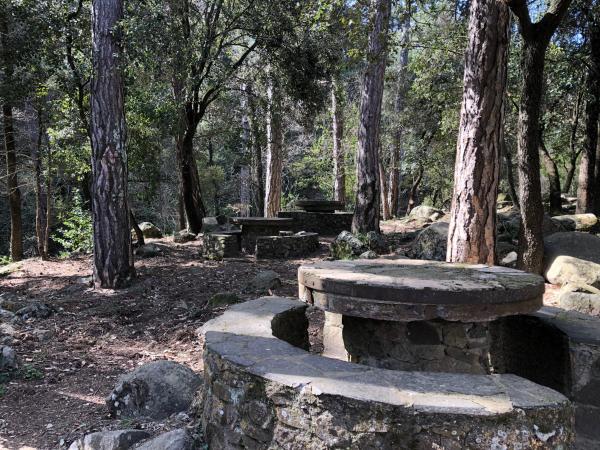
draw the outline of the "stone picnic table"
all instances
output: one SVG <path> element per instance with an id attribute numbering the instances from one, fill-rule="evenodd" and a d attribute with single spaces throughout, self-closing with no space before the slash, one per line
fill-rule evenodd
<path id="1" fill-rule="evenodd" d="M 230 219 L 232 223 L 240 227 L 241 231 L 242 250 L 249 254 L 254 254 L 256 243 L 256 238 L 260 236 L 278 236 L 280 231 L 291 230 L 294 220 L 290 218 L 283 218 L 275 217 L 271 218 L 259 217 L 235 217 Z"/>
<path id="2" fill-rule="evenodd" d="M 433 261 L 377 259 L 378 260 L 326 261 L 300 267 L 298 273 L 300 299 L 326 311 L 352 316 L 391 321 L 408 321 L 442 319 L 452 321 L 489 321 L 502 316 L 534 312 L 541 307 L 544 288 L 544 281 L 542 277 L 517 270 L 498 266 L 458 264 Z"/>

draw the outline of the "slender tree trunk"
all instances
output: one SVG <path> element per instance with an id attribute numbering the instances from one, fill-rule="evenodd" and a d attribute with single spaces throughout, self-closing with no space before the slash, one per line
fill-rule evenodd
<path id="1" fill-rule="evenodd" d="M 362 80 L 357 159 L 357 190 L 352 227 L 353 232 L 364 233 L 370 231 L 379 231 L 379 199 L 380 195 L 378 178 L 380 121 L 387 50 L 387 42 L 391 5 L 391 0 L 371 0 L 371 7 L 373 15 L 367 53 L 367 66 Z"/>
<path id="2" fill-rule="evenodd" d="M 345 192 L 346 188 L 345 183 L 345 153 L 343 147 L 344 121 L 343 105 L 343 94 L 340 82 L 334 79 L 332 82 L 331 96 L 332 104 L 332 125 L 333 147 L 333 161 L 334 183 L 334 200 L 338 201 L 345 202 Z"/>
<path id="3" fill-rule="evenodd" d="M 542 138 L 540 138 L 540 148 L 542 155 L 545 169 L 547 173 L 550 193 L 549 194 L 549 205 L 550 213 L 554 215 L 559 215 L 562 211 L 562 203 L 561 190 L 560 175 L 556 164 L 546 147 Z"/>
<path id="4" fill-rule="evenodd" d="M 256 104 L 251 86 L 247 86 L 246 92 L 248 99 L 247 103 L 249 110 L 248 116 L 251 133 L 251 147 L 252 145 L 251 166 L 252 192 L 253 198 L 252 202 L 253 206 L 253 215 L 261 217 L 264 213 L 264 206 L 265 192 L 263 176 L 262 149 L 261 134 L 257 116 Z"/>
<path id="5" fill-rule="evenodd" d="M 576 104 L 573 111 L 569 144 L 570 154 L 569 162 L 566 168 L 566 173 L 563 189 L 565 193 L 570 193 L 578 158 L 582 150 L 577 150 L 576 140 L 580 116 L 581 106 L 583 95 L 583 90 L 578 93 Z"/>
<path id="6" fill-rule="evenodd" d="M 3 112 L 4 140 L 6 156 L 7 178 L 7 187 L 9 204 L 11 229 L 10 242 L 10 256 L 13 261 L 20 261 L 23 257 L 22 234 L 21 199 L 21 194 L 18 183 L 16 146 L 15 142 L 12 105 L 5 102 L 2 108 Z"/>
<path id="7" fill-rule="evenodd" d="M 187 225 L 185 213 L 185 208 L 184 208 L 182 192 L 181 181 L 179 181 L 178 190 L 177 208 L 178 212 L 178 218 L 179 230 L 183 230 L 187 228 Z"/>
<path id="8" fill-rule="evenodd" d="M 378 166 L 379 166 L 379 172 L 380 190 L 381 194 L 380 196 L 382 216 L 383 220 L 390 220 L 390 206 L 388 202 L 388 193 L 387 178 L 385 173 L 385 169 L 383 163 L 380 158 Z"/>
<path id="9" fill-rule="evenodd" d="M 267 166 L 266 177 L 265 208 L 265 217 L 276 217 L 281 205 L 283 154 L 283 135 L 281 109 L 281 101 L 279 87 L 275 85 L 274 79 L 270 79 L 268 89 L 267 133 Z"/>
<path id="10" fill-rule="evenodd" d="M 133 212 L 132 209 L 129 209 L 129 218 L 131 226 L 131 228 L 133 228 L 136 235 L 136 239 L 137 239 L 136 245 L 139 247 L 145 245 L 145 241 L 144 237 L 143 232 L 139 226 L 139 225 Z"/>
<path id="11" fill-rule="evenodd" d="M 50 146 L 48 146 L 47 153 L 47 165 L 46 188 L 46 209 L 45 207 L 46 215 L 45 223 L 44 244 L 44 254 L 49 256 L 49 245 L 50 231 L 52 212 L 52 165 L 53 161 L 52 156 L 52 151 Z"/>
<path id="12" fill-rule="evenodd" d="M 219 186 L 214 179 L 212 180 L 213 188 L 213 193 L 214 215 L 217 216 L 220 214 Z M 208 156 L 209 154 L 208 166 L 211 167 L 214 165 L 214 149 L 212 139 L 212 137 L 209 137 L 208 142 Z"/>
<path id="13" fill-rule="evenodd" d="M 92 6 L 93 75 L 91 97 L 92 170 L 93 178 L 94 278 L 96 287 L 117 288 L 127 285 L 135 274 L 133 261 L 127 192 L 126 128 L 124 110 L 123 83 L 119 66 L 122 54 L 117 30 L 118 22 L 123 19 L 123 0 L 94 0 Z"/>
<path id="14" fill-rule="evenodd" d="M 34 188 L 35 194 L 36 216 L 35 225 L 36 223 L 36 236 L 38 255 L 44 260 L 48 258 L 45 252 L 45 239 L 46 226 L 45 221 L 47 217 L 45 211 L 45 207 L 42 177 L 42 167 L 41 152 L 43 144 L 43 139 L 45 131 L 44 124 L 42 117 L 43 112 L 38 107 L 37 116 L 38 135 L 36 144 L 33 149 L 32 158 L 34 173 Z"/>
<path id="15" fill-rule="evenodd" d="M 502 143 L 502 152 L 505 160 L 506 174 L 507 181 L 509 188 L 509 194 L 511 198 L 513 205 L 519 208 L 519 199 L 517 193 L 517 189 L 515 180 L 514 175 L 513 163 L 512 158 L 512 153 L 513 152 L 509 151 L 503 132 Z"/>
<path id="16" fill-rule="evenodd" d="M 447 260 L 451 262 L 480 263 L 491 265 L 495 264 L 496 226 L 496 207 L 500 170 L 503 118 L 503 106 L 507 76 L 507 54 L 509 38 L 509 10 L 505 3 L 497 0 L 473 0 L 471 4 L 468 31 L 469 39 L 465 59 L 464 85 L 454 178 L 454 189 L 448 238 Z"/>
<path id="17" fill-rule="evenodd" d="M 407 217 L 415 206 L 418 188 L 422 180 L 424 172 L 424 168 L 420 165 L 417 171 L 416 177 L 413 178 L 413 182 L 409 191 L 408 196 L 408 200 L 406 213 Z"/>

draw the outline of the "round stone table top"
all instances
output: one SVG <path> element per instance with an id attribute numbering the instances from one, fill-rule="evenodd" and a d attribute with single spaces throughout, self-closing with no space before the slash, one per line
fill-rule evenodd
<path id="1" fill-rule="evenodd" d="M 487 321 L 503 316 L 533 312 L 541 307 L 544 290 L 544 279 L 540 276 L 499 266 L 473 265 L 407 259 L 399 260 L 378 259 L 374 260 L 334 261 L 301 266 L 298 271 L 300 299 L 326 311 L 359 317 L 393 321 L 408 321 L 441 319 L 466 322 Z"/>
<path id="2" fill-rule="evenodd" d="M 293 223 L 294 218 L 286 218 L 272 217 L 268 218 L 264 217 L 235 217 L 230 219 L 234 224 L 244 226 L 244 225 L 269 226 L 276 226 L 289 225 Z"/>
<path id="3" fill-rule="evenodd" d="M 313 200 L 306 199 L 302 200 L 299 200 L 295 202 L 296 207 L 306 211 L 323 212 L 332 212 L 336 210 L 344 210 L 345 206 L 345 203 L 341 201 L 325 200 Z"/>

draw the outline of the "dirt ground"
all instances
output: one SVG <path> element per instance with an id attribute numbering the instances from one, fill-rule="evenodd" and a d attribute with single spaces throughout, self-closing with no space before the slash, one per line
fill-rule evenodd
<path id="1" fill-rule="evenodd" d="M 201 343 L 197 337 L 197 329 L 208 320 L 221 313 L 225 308 L 212 308 L 207 304 L 211 296 L 221 292 L 234 292 L 246 301 L 257 296 L 242 292 L 248 281 L 259 271 L 270 269 L 280 274 L 284 285 L 275 294 L 297 296 L 296 270 L 302 263 L 320 259 L 328 254 L 326 244 L 312 259 L 280 261 L 257 261 L 249 257 L 215 261 L 204 260 L 201 255 L 200 243 L 196 241 L 180 245 L 165 239 L 151 241 L 164 248 L 163 256 L 136 261 L 137 279 L 131 287 L 119 291 L 99 290 L 90 287 L 91 260 L 89 256 L 60 260 L 45 261 L 30 259 L 19 263 L 18 269 L 0 278 L 0 299 L 26 303 L 36 301 L 52 305 L 57 311 L 46 319 L 30 319 L 14 326 L 12 346 L 17 353 L 21 364 L 18 374 L 0 384 L 0 449 L 47 449 L 66 448 L 76 438 L 88 432 L 106 429 L 139 427 L 159 431 L 183 425 L 167 421 L 150 423 L 112 419 L 106 415 L 105 398 L 115 384 L 118 376 L 141 364 L 158 359 L 168 359 L 185 364 L 198 372 L 202 371 Z"/>
<path id="2" fill-rule="evenodd" d="M 52 305 L 57 311 L 47 319 L 30 319 L 23 323 L 14 325 L 13 347 L 21 363 L 19 374 L 0 386 L 0 449 L 53 449 L 68 445 L 77 437 L 87 432 L 110 428 L 133 427 L 169 428 L 169 423 L 144 424 L 108 418 L 104 400 L 114 386 L 118 376 L 141 364 L 158 359 L 167 359 L 183 363 L 200 373 L 202 369 L 201 346 L 195 331 L 206 321 L 222 312 L 225 308 L 212 308 L 207 304 L 211 296 L 220 292 L 236 292 L 243 300 L 257 297 L 242 292 L 248 281 L 260 270 L 272 269 L 282 276 L 283 285 L 275 294 L 295 296 L 297 292 L 296 272 L 299 265 L 310 260 L 260 261 L 247 257 L 210 262 L 201 258 L 199 242 L 178 245 L 165 240 L 148 240 L 164 248 L 164 256 L 136 261 L 137 279 L 131 287 L 120 291 L 98 290 L 90 287 L 91 257 L 46 261 L 30 259 L 18 264 L 19 269 L 0 279 L 0 298 L 26 303 L 36 301 Z M 313 259 L 323 258 L 324 250 Z"/>

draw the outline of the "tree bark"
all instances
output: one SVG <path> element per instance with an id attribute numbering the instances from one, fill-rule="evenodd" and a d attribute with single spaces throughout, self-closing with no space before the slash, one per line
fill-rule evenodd
<path id="1" fill-rule="evenodd" d="M 281 205 L 283 156 L 282 153 L 283 139 L 283 135 L 281 109 L 281 100 L 279 88 L 271 77 L 267 91 L 268 97 L 267 126 L 266 184 L 265 201 L 265 217 L 276 217 Z"/>
<path id="2" fill-rule="evenodd" d="M 518 268 L 535 273 L 541 273 L 543 268 L 543 208 L 541 192 L 539 150 L 541 106 L 544 82 L 545 52 L 552 36 L 567 10 L 571 0 L 555 0 L 549 6 L 546 12 L 538 22 L 532 24 L 526 0 L 506 0 L 509 6 L 518 19 L 520 32 L 523 38 L 521 61 L 522 82 L 518 126 L 518 152 L 517 156 L 519 173 L 519 195 L 522 220 L 519 237 Z"/>
<path id="3" fill-rule="evenodd" d="M 496 240 L 496 207 L 500 170 L 504 100 L 507 76 L 507 54 L 509 38 L 509 10 L 505 3 L 497 0 L 473 0 L 471 4 L 468 31 L 468 43 L 465 59 L 464 84 L 454 177 L 454 189 L 448 238 L 447 261 L 494 265 Z"/>
<path id="4" fill-rule="evenodd" d="M 556 164 L 546 147 L 544 141 L 540 137 L 540 148 L 548 178 L 549 186 L 549 207 L 551 215 L 560 215 L 562 212 L 562 203 L 561 190 L 560 175 Z"/>
<path id="5" fill-rule="evenodd" d="M 4 141 L 6 156 L 7 178 L 7 186 L 10 216 L 10 256 L 13 261 L 20 261 L 23 257 L 22 232 L 21 199 L 21 194 L 18 183 L 16 146 L 14 132 L 12 105 L 8 103 L 4 103 L 2 108 L 3 112 Z"/>
<path id="6" fill-rule="evenodd" d="M 583 98 L 583 90 L 578 93 L 575 107 L 574 107 L 571 124 L 570 141 L 569 140 L 570 155 L 569 162 L 566 168 L 566 172 L 563 190 L 566 194 L 570 192 L 576 168 L 578 158 L 582 150 L 583 149 L 577 149 L 576 141 L 577 131 L 579 124 L 580 115 L 582 98 Z"/>
<path id="7" fill-rule="evenodd" d="M 365 233 L 371 231 L 379 232 L 379 199 L 380 195 L 378 178 L 380 121 L 385 69 L 386 65 L 388 31 L 391 6 L 391 0 L 371 0 L 371 8 L 373 16 L 368 42 L 367 59 L 367 65 L 362 81 L 357 156 L 357 190 L 352 227 L 352 231 L 356 233 Z"/>
<path id="8" fill-rule="evenodd" d="M 205 207 L 202 198 L 197 165 L 194 152 L 193 139 L 195 134 L 196 126 L 195 125 L 191 128 L 188 127 L 183 135 L 176 140 L 176 147 L 179 172 L 181 183 L 181 196 L 189 229 L 192 233 L 197 234 L 201 231 L 203 219 L 206 215 Z"/>
<path id="9" fill-rule="evenodd" d="M 387 178 L 385 173 L 385 169 L 383 163 L 380 158 L 378 166 L 379 166 L 379 173 L 380 189 L 381 194 L 380 196 L 381 204 L 382 220 L 390 220 L 390 206 L 388 202 L 388 193 Z"/>
<path id="10" fill-rule="evenodd" d="M 36 145 L 33 147 L 32 158 L 34 174 L 35 210 L 36 217 L 35 221 L 36 227 L 36 237 L 38 254 L 43 260 L 47 259 L 47 255 L 45 251 L 45 245 L 46 239 L 45 234 L 47 228 L 45 222 L 48 216 L 45 211 L 46 202 L 44 202 L 44 195 L 42 175 L 42 159 L 41 152 L 43 144 L 43 139 L 45 131 L 44 124 L 42 119 L 43 111 L 38 107 L 37 114 L 37 121 L 38 133 Z"/>
<path id="11" fill-rule="evenodd" d="M 265 192 L 263 176 L 262 150 L 261 133 L 257 115 L 255 98 L 251 86 L 247 86 L 246 91 L 247 99 L 247 103 L 249 110 L 248 116 L 251 133 L 251 146 L 252 148 L 251 163 L 252 197 L 253 215 L 261 217 L 264 213 L 264 206 Z"/>
<path id="12" fill-rule="evenodd" d="M 346 188 L 345 183 L 345 153 L 343 147 L 343 139 L 344 129 L 343 96 L 342 88 L 340 82 L 334 79 L 332 82 L 331 94 L 332 106 L 332 125 L 333 147 L 333 164 L 334 186 L 334 201 L 346 202 L 345 193 Z"/>
<path id="13" fill-rule="evenodd" d="M 136 246 L 139 247 L 145 245 L 145 241 L 144 237 L 143 232 L 141 229 L 131 208 L 129 210 L 129 218 L 132 229 L 133 228 L 136 235 L 137 243 L 136 241 Z"/>
<path id="14" fill-rule="evenodd" d="M 92 44 L 93 74 L 91 96 L 91 126 L 92 146 L 94 257 L 94 280 L 96 287 L 117 288 L 127 285 L 135 274 L 133 262 L 127 193 L 127 176 L 126 129 L 124 109 L 123 83 L 119 65 L 122 53 L 117 29 L 119 21 L 123 19 L 123 0 L 94 0 L 92 6 Z"/>
<path id="15" fill-rule="evenodd" d="M 514 171 L 513 167 L 512 154 L 509 150 L 503 133 L 502 142 L 502 152 L 505 160 L 506 174 L 507 181 L 509 188 L 509 194 L 514 206 L 520 209 L 519 199 L 517 193 L 517 189 L 514 176 Z"/>

